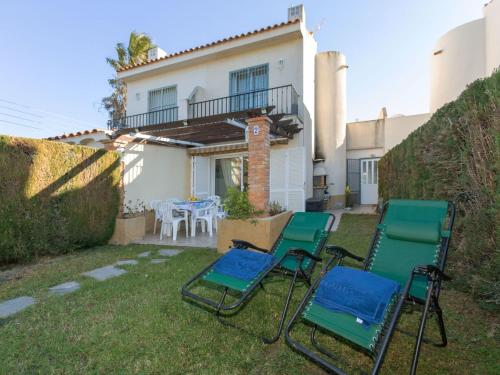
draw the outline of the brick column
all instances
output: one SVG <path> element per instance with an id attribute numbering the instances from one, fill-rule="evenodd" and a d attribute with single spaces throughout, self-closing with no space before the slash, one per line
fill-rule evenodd
<path id="1" fill-rule="evenodd" d="M 270 127 L 271 121 L 266 115 L 247 119 L 248 129 L 248 193 L 251 204 L 258 210 L 266 210 L 268 206 L 269 198 L 270 170 Z"/>

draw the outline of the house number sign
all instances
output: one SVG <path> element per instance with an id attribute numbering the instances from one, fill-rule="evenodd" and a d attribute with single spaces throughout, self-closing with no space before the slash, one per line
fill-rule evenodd
<path id="1" fill-rule="evenodd" d="M 253 128 L 253 133 L 255 136 L 259 135 L 260 127 L 257 125 L 256 124 Z"/>

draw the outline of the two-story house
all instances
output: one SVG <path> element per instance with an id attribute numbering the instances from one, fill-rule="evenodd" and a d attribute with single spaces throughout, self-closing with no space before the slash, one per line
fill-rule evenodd
<path id="1" fill-rule="evenodd" d="M 123 180 L 126 201 L 161 199 L 177 197 L 212 195 L 224 196 L 230 186 L 248 190 L 250 199 L 257 208 L 264 209 L 269 202 L 276 201 L 288 209 L 304 211 L 306 198 L 313 196 L 313 172 L 315 157 L 319 154 L 323 155 L 319 162 L 325 164 L 331 180 L 335 173 L 340 176 L 331 186 L 330 195 L 342 200 L 345 182 L 345 58 L 338 52 L 317 53 L 317 45 L 312 32 L 306 30 L 304 8 L 300 5 L 288 9 L 288 18 L 285 22 L 175 53 L 168 54 L 159 48 L 149 51 L 148 61 L 125 67 L 116 73 L 127 86 L 126 117 L 108 122 L 108 131 L 95 130 L 51 138 L 55 140 L 119 150 L 125 167 Z M 331 156 L 338 148 L 343 154 L 338 158 L 343 168 L 329 169 L 324 156 Z M 329 146 L 331 135 L 335 136 L 335 126 L 341 128 L 334 147 Z M 323 110 L 315 102 L 320 93 Z M 326 186 L 316 187 L 316 193 L 322 194 Z M 319 126 L 325 129 L 324 134 L 315 134 Z M 315 153 L 315 140 L 321 152 Z"/>

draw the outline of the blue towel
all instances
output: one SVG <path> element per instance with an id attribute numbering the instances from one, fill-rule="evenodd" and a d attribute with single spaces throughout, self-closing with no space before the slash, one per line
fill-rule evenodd
<path id="1" fill-rule="evenodd" d="M 213 268 L 218 273 L 244 280 L 252 280 L 273 263 L 275 259 L 272 255 L 246 250 L 238 249 L 232 249 L 218 260 L 215 264 Z"/>
<path id="2" fill-rule="evenodd" d="M 340 266 L 337 266 L 327 273 L 321 281 L 314 298 L 314 302 L 331 311 L 348 313 L 361 320 L 357 321 L 366 327 L 372 324 L 377 324 L 381 323 L 384 317 L 384 312 L 392 297 L 395 293 L 399 292 L 400 284 L 392 280 L 384 278 L 372 273 Z"/>

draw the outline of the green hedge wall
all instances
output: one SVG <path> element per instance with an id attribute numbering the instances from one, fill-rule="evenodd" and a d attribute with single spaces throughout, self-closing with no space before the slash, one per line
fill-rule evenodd
<path id="1" fill-rule="evenodd" d="M 12 263 L 22 261 L 45 254 L 60 254 L 80 248 L 106 243 L 112 234 L 120 200 L 119 184 L 121 169 L 119 157 L 116 153 L 82 146 L 76 146 L 50 141 L 0 136 L 0 264 Z"/>
<path id="2" fill-rule="evenodd" d="M 499 211 L 500 131 L 500 72 L 496 72 L 491 77 L 474 82 L 462 93 L 458 99 L 444 106 L 436 112 L 428 122 L 411 134 L 408 138 L 385 155 L 381 160 L 379 166 L 380 183 L 379 187 L 381 195 L 385 200 L 392 198 L 443 199 L 454 201 L 457 206 L 457 218 L 447 271 L 454 277 L 454 285 L 468 291 L 491 307 L 500 306 L 500 262 L 497 225 L 500 221 Z"/>

